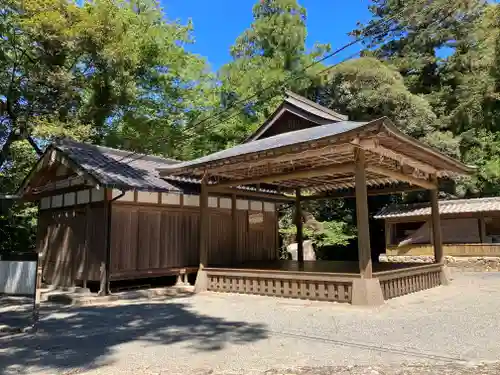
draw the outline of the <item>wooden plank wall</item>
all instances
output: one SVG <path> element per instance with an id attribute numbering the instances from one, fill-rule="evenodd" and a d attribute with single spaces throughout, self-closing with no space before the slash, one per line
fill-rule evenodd
<path id="1" fill-rule="evenodd" d="M 161 275 L 170 269 L 193 266 L 198 266 L 198 235 L 199 213 L 192 209 L 184 209 L 168 207 L 115 204 L 112 209 L 111 238 L 111 278 L 114 279 Z"/>
<path id="2" fill-rule="evenodd" d="M 121 204 L 114 204 L 112 209 L 111 254 L 111 280 L 168 274 L 173 269 L 198 266 L 199 262 L 198 238 L 199 234 L 199 207 L 179 207 L 155 205 Z M 248 226 L 248 210 L 236 210 L 236 219 L 233 223 L 230 209 L 209 208 L 209 265 L 228 265 L 253 260 L 274 260 L 277 255 L 276 216 L 276 212 L 263 212 L 264 224 L 261 229 L 252 230 Z M 233 243 L 233 231 L 235 227 L 237 235 L 235 249 Z"/>
<path id="3" fill-rule="evenodd" d="M 104 259 L 105 241 L 105 220 L 103 203 L 95 203 L 87 207 L 82 206 L 60 209 L 53 209 L 40 211 L 37 238 L 37 250 L 42 256 L 43 277 L 46 282 L 58 286 L 73 286 L 75 280 L 99 280 L 101 263 Z"/>

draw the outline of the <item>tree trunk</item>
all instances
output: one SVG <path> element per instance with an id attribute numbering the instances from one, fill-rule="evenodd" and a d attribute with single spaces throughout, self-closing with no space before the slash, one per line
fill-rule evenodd
<path id="1" fill-rule="evenodd" d="M 10 149 L 11 145 L 16 141 L 19 139 L 18 138 L 14 131 L 11 131 L 8 136 L 6 141 L 2 147 L 0 151 L 0 168 L 2 167 L 8 156 Z"/>

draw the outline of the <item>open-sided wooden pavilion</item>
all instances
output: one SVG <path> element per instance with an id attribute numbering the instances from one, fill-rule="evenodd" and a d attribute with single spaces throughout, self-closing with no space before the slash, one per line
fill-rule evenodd
<path id="1" fill-rule="evenodd" d="M 194 160 L 159 168 L 160 176 L 195 177 L 201 180 L 200 207 L 199 268 L 195 287 L 197 291 L 207 290 L 336 301 L 364 305 L 380 304 L 386 299 L 447 283 L 443 269 L 443 256 L 438 208 L 438 180 L 468 173 L 473 169 L 401 133 L 386 117 L 368 122 L 352 122 L 318 105 L 291 94 L 281 107 L 246 143 Z M 265 260 L 239 263 L 234 261 L 216 262 L 217 254 L 209 250 L 209 233 L 208 195 L 220 192 L 229 193 L 243 186 L 271 188 L 281 193 L 295 194 L 298 253 L 298 261 Z M 379 264 L 374 268 L 371 258 L 368 209 L 368 195 L 403 191 L 407 189 L 431 190 L 433 241 L 436 264 L 418 266 L 394 264 Z M 358 245 L 359 263 L 339 262 L 303 262 L 301 200 L 326 197 L 355 196 L 357 209 Z"/>

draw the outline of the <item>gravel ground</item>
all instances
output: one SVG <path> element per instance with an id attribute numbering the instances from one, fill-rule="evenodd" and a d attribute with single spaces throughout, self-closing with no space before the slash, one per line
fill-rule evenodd
<path id="1" fill-rule="evenodd" d="M 0 298 L 0 335 L 13 330 L 22 330 L 31 326 L 34 322 L 34 317 L 33 298 L 14 296 L 8 296 L 2 295 Z"/>
<path id="2" fill-rule="evenodd" d="M 453 273 L 455 279 L 450 286 L 436 288 L 395 299 L 378 308 L 362 308 L 339 304 L 252 296 L 206 293 L 190 297 L 74 308 L 47 306 L 41 310 L 39 332 L 35 335 L 19 335 L 0 339 L 0 374 L 84 374 L 89 375 L 126 374 L 197 374 L 269 374 L 318 374 L 388 374 L 392 375 L 413 374 L 500 374 L 500 333 L 500 273 Z"/>

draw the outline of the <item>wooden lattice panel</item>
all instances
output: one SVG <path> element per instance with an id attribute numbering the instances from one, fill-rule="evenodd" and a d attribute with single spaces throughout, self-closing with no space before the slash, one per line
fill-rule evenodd
<path id="1" fill-rule="evenodd" d="M 352 282 L 346 281 L 319 280 L 293 279 L 293 276 L 283 277 L 269 276 L 263 275 L 258 277 L 252 276 L 239 275 L 235 272 L 228 270 L 223 275 L 219 272 L 213 274 L 207 271 L 208 281 L 208 290 L 216 292 L 223 292 L 249 294 L 290 298 L 344 302 L 351 302 L 352 292 Z"/>
<path id="2" fill-rule="evenodd" d="M 416 292 L 436 287 L 441 285 L 441 267 L 438 265 L 433 265 L 431 266 L 422 266 L 424 268 L 393 271 L 391 276 L 391 272 L 384 272 L 384 275 L 379 277 L 380 283 L 385 300 Z"/>

